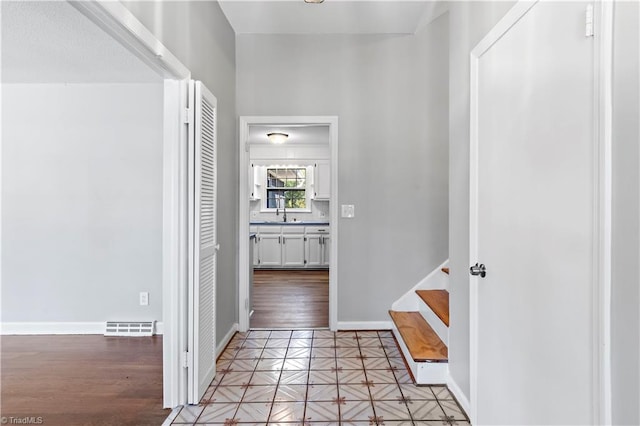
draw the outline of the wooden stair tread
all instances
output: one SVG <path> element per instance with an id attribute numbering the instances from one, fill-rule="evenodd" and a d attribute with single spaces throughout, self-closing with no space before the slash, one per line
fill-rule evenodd
<path id="1" fill-rule="evenodd" d="M 449 328 L 449 294 L 447 290 L 415 290 L 418 295 L 432 310 L 442 321 Z"/>
<path id="2" fill-rule="evenodd" d="M 441 268 L 441 271 L 447 274 L 449 274 L 449 271 L 450 273 L 449 267 L 445 267 Z"/>
<path id="3" fill-rule="evenodd" d="M 419 312 L 412 312 L 390 311 L 389 312 L 398 330 L 414 361 L 419 362 L 448 362 L 448 351 L 447 347 L 424 319 Z"/>

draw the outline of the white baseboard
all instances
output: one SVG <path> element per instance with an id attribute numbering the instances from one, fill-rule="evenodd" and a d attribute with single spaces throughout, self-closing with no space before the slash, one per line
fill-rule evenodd
<path id="1" fill-rule="evenodd" d="M 216 356 L 220 356 L 239 328 L 239 324 L 238 323 L 234 323 L 231 327 L 230 329 L 217 346 L 216 349 Z"/>
<path id="2" fill-rule="evenodd" d="M 178 406 L 174 408 L 173 408 L 171 412 L 167 418 L 166 418 L 162 424 L 162 426 L 170 426 L 174 423 L 173 422 L 177 417 L 182 408 L 182 406 Z"/>
<path id="3" fill-rule="evenodd" d="M 447 386 L 469 418 L 470 414 L 470 405 L 468 396 L 464 393 L 460 387 L 451 376 L 450 373 L 447 382 Z"/>
<path id="4" fill-rule="evenodd" d="M 94 334 L 102 335 L 105 333 L 106 321 L 98 322 L 4 322 L 0 323 L 0 335 L 71 335 Z M 162 322 L 156 322 L 156 334 L 163 335 L 164 327 Z"/>
<path id="5" fill-rule="evenodd" d="M 391 330 L 391 321 L 338 321 L 337 330 Z"/>

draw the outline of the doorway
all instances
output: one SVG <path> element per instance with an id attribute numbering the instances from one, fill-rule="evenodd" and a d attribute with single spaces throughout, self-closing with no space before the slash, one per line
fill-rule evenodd
<path id="1" fill-rule="evenodd" d="M 285 117 L 240 117 L 240 186 L 239 329 L 244 332 L 250 328 L 336 328 L 337 251 L 337 117 Z M 281 143 L 272 143 L 273 134 L 282 139 Z"/>

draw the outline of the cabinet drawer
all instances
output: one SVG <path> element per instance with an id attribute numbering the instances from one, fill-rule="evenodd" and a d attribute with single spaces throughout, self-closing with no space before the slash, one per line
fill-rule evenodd
<path id="1" fill-rule="evenodd" d="M 282 233 L 285 234 L 304 234 L 305 230 L 305 226 L 282 226 Z"/>
<path id="2" fill-rule="evenodd" d="M 328 226 L 307 226 L 306 228 L 306 232 L 307 234 L 316 233 L 329 233 L 330 231 L 330 227 Z"/>
<path id="3" fill-rule="evenodd" d="M 258 229 L 258 233 L 263 234 L 280 234 L 282 231 L 282 226 L 259 226 Z"/>

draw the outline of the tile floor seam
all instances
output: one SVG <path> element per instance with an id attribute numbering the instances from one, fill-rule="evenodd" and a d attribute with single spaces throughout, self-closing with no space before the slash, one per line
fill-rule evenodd
<path id="1" fill-rule="evenodd" d="M 367 388 L 369 395 L 370 402 L 373 413 L 373 419 L 369 422 L 375 421 L 375 424 L 379 424 L 375 406 L 372 392 L 367 373 L 362 356 L 362 353 L 360 349 L 360 343 L 358 340 L 358 350 L 360 354 L 360 360 L 362 364 L 363 371 L 365 378 L 365 383 L 363 383 Z M 357 330 L 356 335 L 357 337 Z"/>

